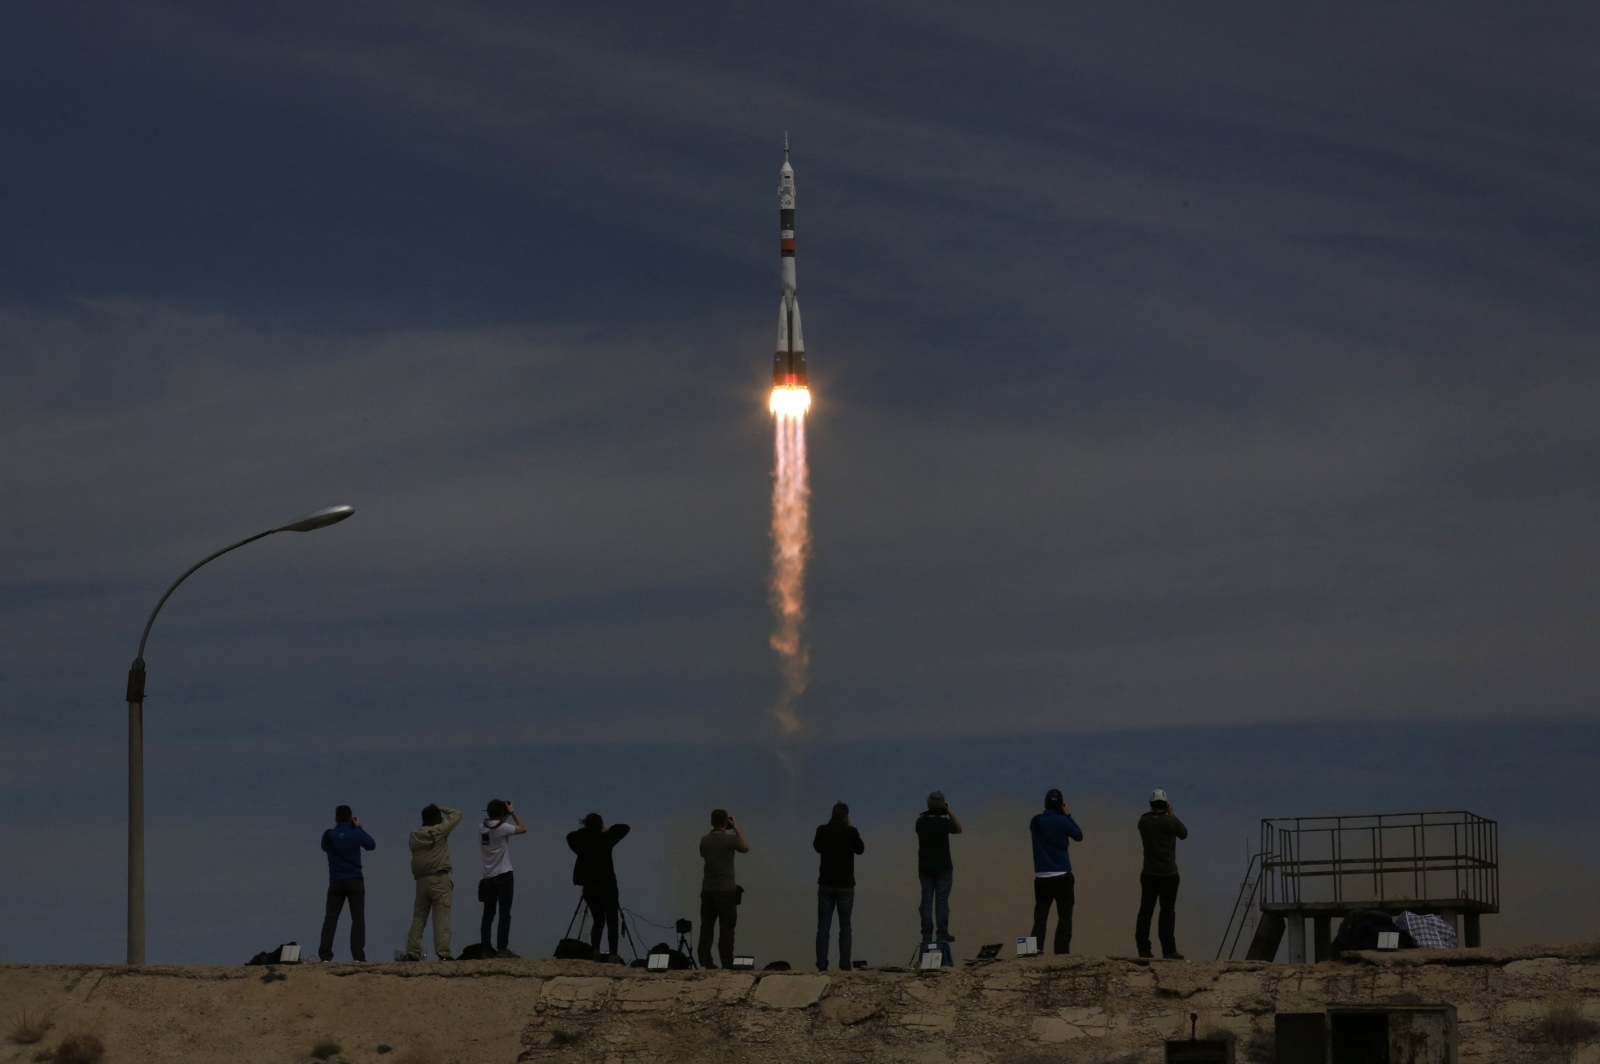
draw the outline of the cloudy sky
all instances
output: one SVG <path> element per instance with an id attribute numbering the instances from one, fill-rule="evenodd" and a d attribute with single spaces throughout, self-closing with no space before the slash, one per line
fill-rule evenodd
<path id="1" fill-rule="evenodd" d="M 1599 518 L 1600 17 L 1584 5 L 1096 6 L 931 3 L 622 5 L 422 4 L 16 4 L 0 18 L 0 551 L 0 784 L 28 874 L 7 880 L 4 960 L 120 957 L 125 671 L 153 600 L 184 567 L 223 544 L 335 501 L 359 512 L 334 530 L 255 543 L 187 583 L 164 611 L 148 649 L 152 961 L 232 960 L 317 925 L 317 835 L 338 800 L 379 811 L 389 854 L 427 800 L 479 811 L 492 793 L 540 806 L 547 896 L 528 897 L 525 953 L 541 952 L 569 909 L 558 832 L 590 806 L 657 828 L 649 868 L 676 873 L 707 804 L 741 802 L 799 838 L 846 792 L 892 847 L 930 785 L 1005 824 L 1055 782 L 1124 817 L 1159 783 L 1202 816 L 1211 892 L 1225 898 L 1259 816 L 1467 805 L 1533 840 L 1599 762 Z M 804 742 L 779 750 L 767 711 L 777 690 L 764 591 L 772 430 L 763 405 L 777 292 L 775 186 L 787 131 L 799 186 L 799 274 L 813 384 L 812 684 Z M 408 884 L 396 852 L 392 900 L 374 903 L 375 953 L 404 922 Z M 1595 839 L 1537 858 L 1594 868 Z M 772 882 L 804 887 L 804 852 Z M 1414 753 L 1447 737 L 1456 758 Z"/>

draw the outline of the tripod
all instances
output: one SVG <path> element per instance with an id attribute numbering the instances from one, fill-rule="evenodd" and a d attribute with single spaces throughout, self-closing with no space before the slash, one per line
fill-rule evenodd
<path id="1" fill-rule="evenodd" d="M 618 926 L 618 940 L 619 956 L 621 942 L 625 940 L 636 962 L 639 958 L 638 950 L 627 921 L 627 913 L 619 904 L 617 908 Z M 584 927 L 591 915 L 587 909 L 587 899 L 581 894 L 568 927 L 566 937 L 572 938 L 572 929 L 576 924 L 579 939 L 583 934 Z M 600 930 L 600 923 L 596 920 L 595 931 Z M 599 935 L 594 936 L 598 939 Z"/>

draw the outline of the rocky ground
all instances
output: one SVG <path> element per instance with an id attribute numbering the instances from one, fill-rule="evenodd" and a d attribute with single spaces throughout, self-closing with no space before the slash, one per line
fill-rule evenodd
<path id="1" fill-rule="evenodd" d="M 0 1064 L 52 1059 L 63 1040 L 91 1033 L 105 1045 L 105 1064 L 279 1064 L 323 1060 L 353 1064 L 510 1064 L 515 1061 L 740 1064 L 839 1061 L 892 1064 L 1159 1064 L 1169 1040 L 1198 1035 L 1229 1040 L 1236 1062 L 1271 1061 L 1274 1012 L 1320 1011 L 1331 1005 L 1454 1005 L 1461 1064 L 1600 1064 L 1600 947 L 1366 953 L 1340 962 L 1294 966 L 1252 962 L 1173 962 L 1094 957 L 1035 958 L 923 973 L 881 970 L 829 973 L 650 972 L 578 961 L 488 961 L 445 964 L 352 964 L 214 968 L 0 965 L 0 1019 L 11 1036 L 0 1042 Z"/>

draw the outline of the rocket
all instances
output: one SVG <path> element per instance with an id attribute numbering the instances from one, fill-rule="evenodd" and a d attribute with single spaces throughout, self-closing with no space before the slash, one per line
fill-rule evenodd
<path id="1" fill-rule="evenodd" d="M 804 389 L 808 387 L 800 313 L 796 292 L 795 243 L 794 221 L 795 211 L 794 173 L 789 161 L 789 149 L 786 135 L 783 166 L 780 171 L 779 201 L 780 213 L 780 269 L 781 295 L 776 350 L 773 368 L 773 387 Z"/>

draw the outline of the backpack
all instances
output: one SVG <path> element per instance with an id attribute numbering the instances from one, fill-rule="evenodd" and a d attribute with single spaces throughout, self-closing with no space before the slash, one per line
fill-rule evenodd
<path id="1" fill-rule="evenodd" d="M 580 939 L 564 938 L 559 941 L 554 953 L 555 959 L 580 959 L 592 961 L 596 959 L 596 952 L 593 946 L 589 943 Z"/>

